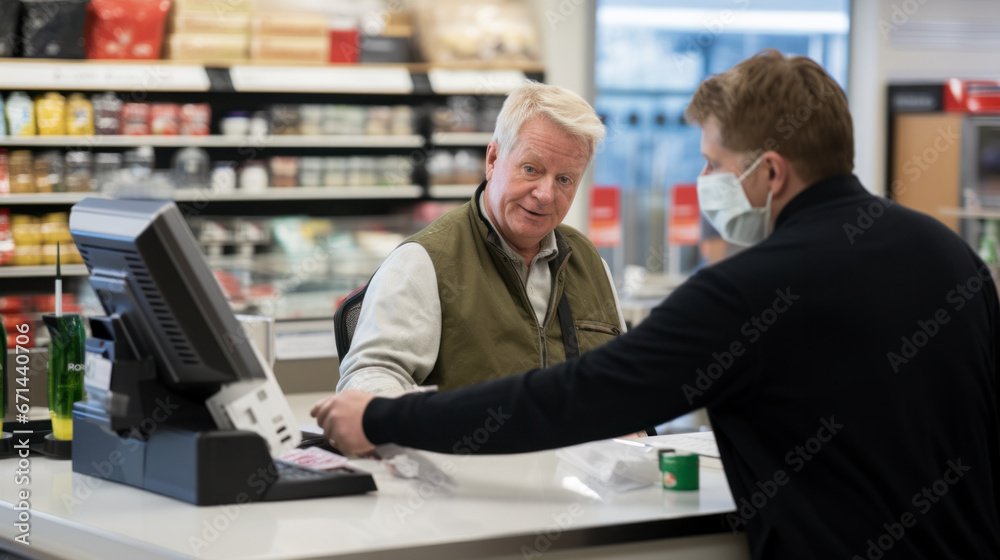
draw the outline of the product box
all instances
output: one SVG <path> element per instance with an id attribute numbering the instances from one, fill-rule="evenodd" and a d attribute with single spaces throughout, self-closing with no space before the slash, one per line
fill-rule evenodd
<path id="1" fill-rule="evenodd" d="M 231 34 L 197 34 L 179 33 L 170 36 L 168 43 L 168 58 L 176 60 L 230 60 L 237 59 L 241 60 L 247 58 L 247 36 Z"/>
<path id="2" fill-rule="evenodd" d="M 46 58 L 85 59 L 84 39 L 84 26 L 88 0 L 22 0 L 24 11 L 21 30 L 22 55 L 27 58 Z"/>
<path id="3" fill-rule="evenodd" d="M 12 57 L 16 55 L 20 46 L 20 33 L 19 26 L 20 22 L 21 4 L 20 0 L 0 0 L 0 32 L 0 57 Z"/>
<path id="4" fill-rule="evenodd" d="M 86 30 L 86 51 L 88 59 L 159 59 L 165 20 L 170 4 L 170 0 L 91 0 L 88 10 Z"/>
<path id="5" fill-rule="evenodd" d="M 254 14 L 251 19 L 251 33 L 255 36 L 276 36 L 306 38 L 323 38 L 327 36 L 326 18 L 317 14 L 295 14 L 259 12 Z"/>
<path id="6" fill-rule="evenodd" d="M 245 35 L 249 33 L 250 23 L 250 12 L 199 11 L 175 10 L 170 25 L 171 34 L 181 33 L 196 34 L 230 34 Z"/>
<path id="7" fill-rule="evenodd" d="M 8 154 L 6 149 L 0 149 L 0 194 L 10 194 L 10 187 L 8 165 Z M 9 212 L 7 225 L 9 226 Z M 6 209 L 0 209 L 1 212 Z"/>
<path id="8" fill-rule="evenodd" d="M 266 36 L 255 36 L 250 43 L 251 59 L 259 60 L 320 63 L 327 63 L 329 42 L 325 37 L 288 37 Z"/>

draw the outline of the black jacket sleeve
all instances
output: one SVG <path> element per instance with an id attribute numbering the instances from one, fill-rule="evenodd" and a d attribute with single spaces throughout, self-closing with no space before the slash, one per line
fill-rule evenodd
<path id="1" fill-rule="evenodd" d="M 752 393 L 757 362 L 756 349 L 741 333 L 750 318 L 735 287 L 708 268 L 677 289 L 636 328 L 579 358 L 550 367 L 451 391 L 405 395 L 394 399 L 376 398 L 367 406 L 362 423 L 368 439 L 376 444 L 388 442 L 445 453 L 517 453 L 564 446 L 587 441 L 618 436 L 673 419 L 692 410 L 731 399 L 746 398 Z"/>

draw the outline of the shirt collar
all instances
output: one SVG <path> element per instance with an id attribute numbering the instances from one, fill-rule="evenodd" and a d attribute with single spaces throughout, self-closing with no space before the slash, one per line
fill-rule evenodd
<path id="1" fill-rule="evenodd" d="M 477 202 L 480 212 L 492 229 L 497 232 L 497 236 L 501 243 L 501 247 L 508 257 L 524 262 L 524 260 L 517 252 L 512 249 L 491 219 L 488 212 L 486 211 L 484 201 L 485 193 L 484 191 L 479 194 Z M 537 254 L 535 260 L 542 259 L 548 262 L 558 256 L 558 249 L 554 232 L 550 231 L 542 240 Z"/>

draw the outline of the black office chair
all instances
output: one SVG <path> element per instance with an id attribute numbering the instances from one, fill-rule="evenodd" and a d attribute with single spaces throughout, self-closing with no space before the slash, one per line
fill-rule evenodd
<path id="1" fill-rule="evenodd" d="M 344 358 L 350 347 L 357 324 L 368 284 L 366 284 L 347 296 L 341 303 L 334 315 L 334 334 L 337 351 L 340 359 Z"/>

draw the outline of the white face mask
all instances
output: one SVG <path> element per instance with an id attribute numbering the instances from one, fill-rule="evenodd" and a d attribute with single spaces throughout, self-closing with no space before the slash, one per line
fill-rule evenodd
<path id="1" fill-rule="evenodd" d="M 742 186 L 742 181 L 763 161 L 761 156 L 738 178 L 732 172 L 725 172 L 699 176 L 697 180 L 698 201 L 702 212 L 726 242 L 741 246 L 750 246 L 764 240 L 770 233 L 770 225 L 772 192 L 768 192 L 766 205 L 762 208 L 752 207 Z"/>

